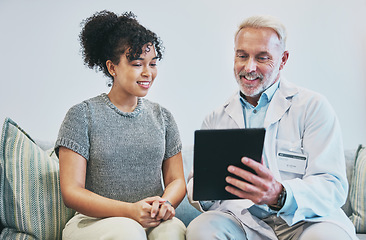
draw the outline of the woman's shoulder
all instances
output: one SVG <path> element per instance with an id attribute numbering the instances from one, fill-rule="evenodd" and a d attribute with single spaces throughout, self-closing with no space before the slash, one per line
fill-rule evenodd
<path id="1" fill-rule="evenodd" d="M 170 111 L 165 107 L 158 103 L 145 98 L 142 98 L 142 102 L 145 107 L 152 110 L 152 111 L 157 112 L 167 113 L 170 114 Z"/>
<path id="2" fill-rule="evenodd" d="M 103 102 L 103 95 L 106 95 L 104 94 L 100 94 L 100 95 L 84 100 L 83 101 L 73 105 L 69 110 L 68 112 L 70 113 L 77 114 L 82 114 L 86 112 L 90 105 L 101 104 L 99 103 Z"/>
<path id="3" fill-rule="evenodd" d="M 142 98 L 143 104 L 147 110 L 148 108 L 149 110 L 152 114 L 162 116 L 165 120 L 169 120 L 174 119 L 172 114 L 170 110 L 164 106 L 163 106 L 160 104 L 153 101 L 149 100 L 145 98 Z"/>

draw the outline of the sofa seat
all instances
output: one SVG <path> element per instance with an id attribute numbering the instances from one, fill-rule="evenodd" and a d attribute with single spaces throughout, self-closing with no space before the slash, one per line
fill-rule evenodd
<path id="1" fill-rule="evenodd" d="M 67 221 L 73 216 L 74 212 L 63 204 L 59 186 L 58 160 L 54 154 L 52 141 L 35 141 L 11 119 L 7 118 L 4 123 L 1 137 L 0 152 L 0 229 L 1 233 L 0 240 L 5 239 L 61 239 L 62 230 Z M 366 235 L 364 229 L 365 217 L 364 196 L 359 193 L 363 191 L 366 177 L 358 176 L 364 172 L 366 165 L 357 165 L 359 161 L 355 162 L 357 152 L 362 148 L 345 151 L 348 178 L 351 190 L 346 203 L 343 208 L 346 214 L 354 220 L 355 214 L 358 219 L 357 226 L 360 230 L 358 237 L 366 240 Z M 176 210 L 176 216 L 183 221 L 186 226 L 201 213 L 191 206 L 186 196 Z M 193 164 L 193 146 L 183 146 L 182 153 L 186 181 Z M 357 195 L 360 199 L 356 201 L 353 195 Z M 355 204 L 362 203 L 357 210 Z M 358 186 L 362 191 L 357 191 Z M 355 164 L 359 167 L 354 168 Z"/>
<path id="2" fill-rule="evenodd" d="M 352 200 L 351 191 L 351 186 L 355 179 L 353 178 L 356 154 L 359 151 L 360 145 L 357 149 L 357 145 L 355 148 L 345 150 L 345 155 L 347 171 L 347 178 L 350 185 L 350 190 L 346 202 L 342 208 L 345 212 L 347 216 L 351 217 L 353 213 L 352 205 L 351 200 Z M 177 215 L 186 225 L 200 213 L 196 209 L 191 206 L 187 200 L 187 196 L 177 209 Z M 188 175 L 192 168 L 193 162 L 193 146 L 184 146 L 182 151 L 184 167 L 185 175 L 187 179 Z M 358 238 L 362 240 L 366 240 L 366 232 L 362 233 L 358 232 L 357 234 Z M 366 178 L 364 178 L 362 186 L 359 188 L 363 188 Z M 362 219 L 362 222 L 365 223 L 365 219 Z M 357 190 L 352 189 L 354 193 Z M 362 210 L 365 211 L 365 206 Z"/>

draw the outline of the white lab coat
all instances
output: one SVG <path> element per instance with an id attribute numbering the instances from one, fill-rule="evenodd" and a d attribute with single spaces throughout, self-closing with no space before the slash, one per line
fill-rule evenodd
<path id="1" fill-rule="evenodd" d="M 354 226 L 341 209 L 346 200 L 348 189 L 346 174 L 344 154 L 341 131 L 336 115 L 327 100 L 319 94 L 303 88 L 298 87 L 288 81 L 281 80 L 279 88 L 275 93 L 268 108 L 264 123 L 266 129 L 263 156 L 269 168 L 277 180 L 283 184 L 288 194 L 285 206 L 278 213 L 290 226 L 302 220 L 311 221 L 327 221 L 332 222 L 340 226 L 356 239 Z M 245 128 L 242 106 L 239 99 L 238 91 L 222 106 L 207 116 L 203 123 L 202 129 Z M 287 172 L 279 170 L 277 155 L 282 151 L 298 153 L 308 157 L 304 174 Z M 218 201 L 209 209 L 236 212 L 236 217 L 241 218 L 240 213 L 233 209 L 238 209 L 241 203 L 237 200 L 229 200 L 227 201 Z M 191 174 L 188 185 L 188 196 L 193 206 L 202 211 L 199 205 L 192 200 L 192 192 L 193 174 Z"/>

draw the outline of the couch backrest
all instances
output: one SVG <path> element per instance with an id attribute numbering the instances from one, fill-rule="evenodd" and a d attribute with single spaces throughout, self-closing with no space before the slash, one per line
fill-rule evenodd
<path id="1" fill-rule="evenodd" d="M 179 206 L 177 207 L 176 212 L 176 217 L 177 217 L 184 222 L 183 223 L 187 226 L 194 218 L 200 214 L 200 212 L 193 207 L 189 202 L 187 198 L 187 196 L 185 196 L 185 197 Z M 187 183 L 187 178 L 189 174 L 192 169 L 193 163 L 193 146 L 191 145 L 187 145 L 189 146 L 184 146 L 182 150 L 183 163 L 185 178 L 185 179 Z"/>
<path id="2" fill-rule="evenodd" d="M 357 149 L 348 149 L 346 150 L 345 151 L 345 157 L 346 163 L 347 177 L 348 183 L 349 185 L 352 181 L 354 166 L 355 157 Z M 352 214 L 351 206 L 349 198 L 349 193 L 348 191 L 348 196 L 346 202 L 342 208 L 348 217 L 349 216 Z"/>

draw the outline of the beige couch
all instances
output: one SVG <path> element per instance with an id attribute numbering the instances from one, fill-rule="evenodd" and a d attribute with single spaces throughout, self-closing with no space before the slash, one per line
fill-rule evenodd
<path id="1" fill-rule="evenodd" d="M 359 187 L 358 191 L 364 188 L 364 184 L 366 180 L 366 169 L 360 169 L 361 175 L 363 172 L 363 184 L 359 185 L 355 188 L 354 179 L 353 177 L 356 153 L 358 149 L 356 145 L 355 149 L 350 149 L 345 151 L 346 164 L 347 168 L 347 176 L 350 186 L 349 195 L 343 209 L 347 215 L 347 216 L 351 217 L 355 210 L 354 211 L 355 206 L 354 197 L 350 196 L 351 192 L 356 194 L 357 190 L 357 187 Z M 183 203 L 177 208 L 177 213 L 183 221 L 187 224 L 195 217 L 200 213 L 194 208 L 190 206 L 186 198 L 185 198 Z M 187 177 L 192 167 L 193 157 L 193 146 L 185 146 L 182 151 L 183 155 L 185 173 L 186 177 Z M 364 202 L 365 196 L 362 196 L 361 205 L 363 202 L 363 208 L 361 208 L 359 212 L 362 218 L 361 221 L 365 224 L 365 209 L 366 199 Z M 361 233 L 358 231 L 357 236 L 362 240 L 362 239 L 366 240 L 366 232 Z M 363 150 L 364 156 L 366 151 L 366 150 Z M 366 167 L 366 163 L 362 166 Z M 352 189 L 352 184 L 354 185 Z M 365 229 L 365 226 L 362 227 Z"/>
<path id="2" fill-rule="evenodd" d="M 70 209 L 66 208 L 62 201 L 59 185 L 58 160 L 52 150 L 53 144 L 49 142 L 35 141 L 11 119 L 6 119 L 2 131 L 0 147 L 0 229 L 1 232 L 0 239 L 61 239 L 61 233 L 65 224 L 72 216 L 74 212 Z M 344 209 L 348 216 L 354 216 L 356 211 L 356 215 L 361 217 L 359 222 L 364 223 L 365 209 L 365 203 L 363 193 L 365 178 L 365 169 L 366 163 L 363 165 L 358 164 L 356 173 L 358 176 L 354 177 L 354 170 L 356 149 L 352 150 L 347 150 L 345 154 L 347 161 L 347 174 L 351 188 L 350 194 Z M 176 210 L 176 216 L 182 220 L 187 226 L 193 218 L 201 214 L 195 208 L 190 205 L 186 197 Z M 185 177 L 187 177 L 192 168 L 193 160 L 193 146 L 185 146 L 182 151 L 183 156 Z M 366 239 L 366 234 L 359 233 L 359 239 Z M 357 195 L 360 201 L 356 201 L 352 194 Z M 363 157 L 365 157 L 365 150 L 363 150 Z M 357 227 L 366 229 L 362 225 Z M 362 162 L 366 162 L 365 158 Z M 358 185 L 354 184 L 356 181 Z"/>

